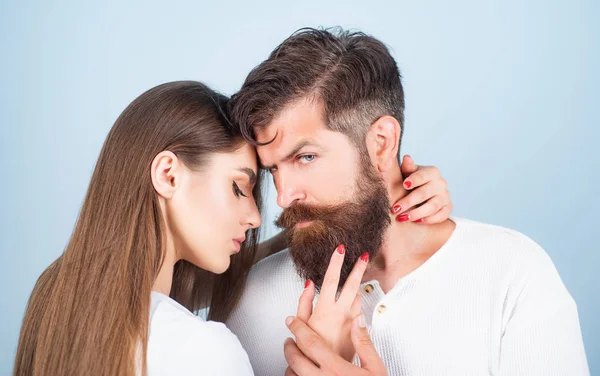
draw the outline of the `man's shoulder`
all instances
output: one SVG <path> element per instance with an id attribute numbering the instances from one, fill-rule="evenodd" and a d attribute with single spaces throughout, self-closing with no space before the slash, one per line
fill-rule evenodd
<path id="1" fill-rule="evenodd" d="M 281 278 L 298 277 L 290 254 L 289 253 L 289 249 L 286 249 L 265 258 L 254 265 L 249 274 L 248 280 L 265 281 L 265 277 L 268 279 Z"/>
<path id="2" fill-rule="evenodd" d="M 529 237 L 521 232 L 501 226 L 460 218 L 451 218 L 457 225 L 456 235 L 457 245 L 471 254 L 469 256 L 483 263 L 493 263 L 497 265 L 511 266 L 521 269 L 536 268 L 542 266 L 547 266 L 552 265 L 552 261 L 542 247 Z"/>
<path id="3" fill-rule="evenodd" d="M 269 289 L 294 287 L 299 283 L 303 285 L 303 282 L 297 273 L 292 259 L 288 249 L 286 249 L 265 258 L 254 265 L 248 274 L 245 290 L 245 293 L 258 289 L 270 288 Z"/>
<path id="4" fill-rule="evenodd" d="M 478 246 L 486 246 L 494 248 L 501 248 L 508 252 L 515 249 L 517 252 L 536 253 L 543 252 L 542 248 L 533 240 L 526 235 L 516 230 L 501 226 L 460 218 L 452 218 L 460 228 L 459 234 L 462 240 L 468 243 Z"/>
<path id="5" fill-rule="evenodd" d="M 255 374 L 260 375 L 280 375 L 284 373 L 287 365 L 283 356 L 283 341 L 291 335 L 285 324 L 285 317 L 296 315 L 297 311 L 298 300 L 303 290 L 304 283 L 296 271 L 288 250 L 284 250 L 265 259 L 256 264 L 249 273 L 244 291 L 238 303 L 227 321 L 227 325 L 232 332 L 236 334 L 250 358 Z"/>
<path id="6" fill-rule="evenodd" d="M 261 312 L 265 310 L 276 311 L 284 311 L 287 313 L 289 307 L 296 308 L 298 299 L 303 289 L 304 282 L 297 273 L 292 259 L 287 249 L 261 260 L 249 272 L 243 294 L 233 314 L 241 312 Z M 276 309 L 271 305 L 276 304 Z"/>

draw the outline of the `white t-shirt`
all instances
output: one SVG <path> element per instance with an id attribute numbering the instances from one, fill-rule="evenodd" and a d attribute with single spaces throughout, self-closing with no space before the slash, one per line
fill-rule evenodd
<path id="1" fill-rule="evenodd" d="M 579 376 L 589 375 L 576 305 L 561 280 L 550 258 L 535 242 L 518 232 L 500 227 L 452 217 L 457 227 L 446 244 L 419 268 L 399 280 L 386 295 L 375 280 L 361 284 L 362 309 L 375 346 L 386 365 L 390 376 L 468 375 Z M 226 324 L 237 335 L 248 354 L 256 374 L 262 376 L 282 376 L 287 365 L 282 351 L 285 338 L 292 336 L 284 321 L 287 316 L 296 315 L 298 302 L 304 283 L 297 274 L 288 251 L 283 251 L 258 263 L 250 273 L 244 296 Z"/>
<path id="2" fill-rule="evenodd" d="M 221 323 L 203 320 L 169 297 L 160 293 L 151 292 L 151 302 L 147 362 L 148 376 L 177 375 L 233 375 L 237 376 L 254 375 L 247 355 L 236 336 L 227 329 L 225 325 Z"/>

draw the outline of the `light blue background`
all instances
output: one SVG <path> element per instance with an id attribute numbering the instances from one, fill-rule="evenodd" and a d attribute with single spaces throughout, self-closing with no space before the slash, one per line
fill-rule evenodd
<path id="1" fill-rule="evenodd" d="M 140 93 L 161 82 L 183 79 L 199 79 L 229 94 L 239 88 L 246 74 L 289 34 L 302 26 L 337 25 L 358 28 L 381 39 L 392 48 L 403 73 L 407 102 L 404 152 L 412 154 L 418 163 L 438 165 L 449 184 L 455 206 L 454 215 L 511 227 L 529 235 L 547 250 L 578 305 L 591 374 L 600 375 L 600 278 L 596 272 L 600 264 L 598 179 L 600 122 L 600 42 L 598 2 L 578 0 L 564 1 L 364 1 L 324 4 L 320 1 L 222 2 L 139 2 L 103 1 L 90 6 L 78 1 L 4 1 L 0 6 L 0 20 L 1 228 L 0 283 L 2 287 L 0 337 L 0 374 L 10 374 L 24 307 L 35 280 L 45 267 L 61 253 L 73 228 L 94 164 L 106 134 L 123 108 Z M 271 223 L 277 210 L 271 194 L 265 223 Z"/>

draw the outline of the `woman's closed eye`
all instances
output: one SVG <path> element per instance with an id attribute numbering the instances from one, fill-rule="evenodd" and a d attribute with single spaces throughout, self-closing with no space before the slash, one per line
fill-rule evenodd
<path id="1" fill-rule="evenodd" d="M 233 186 L 234 194 L 238 197 L 240 196 L 247 197 L 239 187 L 236 182 L 233 182 Z"/>

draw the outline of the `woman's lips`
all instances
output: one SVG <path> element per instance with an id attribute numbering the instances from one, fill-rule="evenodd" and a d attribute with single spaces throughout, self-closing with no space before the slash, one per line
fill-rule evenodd
<path id="1" fill-rule="evenodd" d="M 245 237 L 239 237 L 241 238 L 236 238 L 232 240 L 234 246 L 235 252 L 236 253 L 240 251 L 241 247 L 241 242 L 242 244 L 245 240 Z"/>

